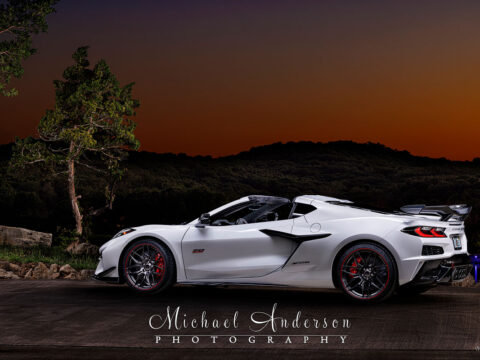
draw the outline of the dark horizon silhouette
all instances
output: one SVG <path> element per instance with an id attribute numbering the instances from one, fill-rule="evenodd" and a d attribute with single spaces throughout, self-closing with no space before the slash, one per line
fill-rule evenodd
<path id="1" fill-rule="evenodd" d="M 380 144 L 344 142 L 316 143 L 307 142 L 265 145 L 233 156 L 218 158 L 189 156 L 184 154 L 132 152 L 122 165 L 128 169 L 118 185 L 113 209 L 98 217 L 90 219 L 86 236 L 94 243 L 101 243 L 122 228 L 151 223 L 176 224 L 193 219 L 227 202 L 252 194 L 274 195 L 290 198 L 303 194 L 319 194 L 350 200 L 379 208 L 397 209 L 408 204 L 467 204 L 474 207 L 465 224 L 471 252 L 480 249 L 480 223 L 477 209 L 480 208 L 479 161 L 453 161 L 414 156 L 405 151 L 397 151 Z M 11 153 L 10 146 L 0 144 L 0 191 L 5 195 L 0 198 L 0 215 L 4 224 L 52 232 L 58 234 L 72 226 L 73 219 L 63 176 L 51 176 L 51 171 L 34 166 L 18 173 L 8 173 L 7 168 Z M 104 203 L 105 179 L 98 172 L 85 168 L 78 168 L 78 194 L 82 196 L 80 204 L 85 209 L 96 209 Z"/>

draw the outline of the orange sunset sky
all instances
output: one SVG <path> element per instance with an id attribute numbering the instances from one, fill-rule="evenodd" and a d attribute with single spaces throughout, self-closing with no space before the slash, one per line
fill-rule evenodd
<path id="1" fill-rule="evenodd" d="M 47 109 L 53 106 L 53 79 L 60 79 L 64 69 L 72 63 L 71 55 L 78 46 L 89 45 L 91 63 L 103 57 L 123 84 L 135 81 L 134 94 L 141 104 L 136 117 L 138 124 L 136 133 L 142 145 L 140 150 L 220 156 L 239 152 L 254 146 L 278 142 L 306 140 L 317 141 L 347 140 L 377 142 L 418 155 L 465 160 L 480 156 L 480 1 L 357 1 L 281 1 L 254 0 L 182 1 L 62 0 L 57 7 L 57 13 L 49 16 L 49 33 L 34 37 L 38 53 L 25 62 L 25 75 L 14 83 L 21 93 L 15 98 L 0 97 L 0 143 L 9 143 L 17 136 L 34 135 L 39 120 Z"/>

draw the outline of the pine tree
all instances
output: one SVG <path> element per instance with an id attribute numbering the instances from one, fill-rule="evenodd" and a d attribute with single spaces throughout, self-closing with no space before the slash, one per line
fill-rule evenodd
<path id="1" fill-rule="evenodd" d="M 105 190 L 106 200 L 104 207 L 88 212 L 88 215 L 97 215 L 107 209 L 111 209 L 115 196 L 115 188 L 125 169 L 120 168 L 120 163 L 127 155 L 129 150 L 138 150 L 139 143 L 134 134 L 136 124 L 130 117 L 135 116 L 135 110 L 139 105 L 139 101 L 132 98 L 132 83 L 122 87 L 104 60 L 100 60 L 91 70 L 87 55 L 88 47 L 79 47 L 73 55 L 75 63 L 64 71 L 62 80 L 54 81 L 55 91 L 55 105 L 53 110 L 47 110 L 38 127 L 38 138 L 16 139 L 11 165 L 17 168 L 24 168 L 32 164 L 43 164 L 66 175 L 67 188 L 78 235 L 82 235 L 84 214 L 79 202 L 80 196 L 76 190 L 76 172 L 77 166 L 88 168 L 103 173 L 108 183 Z"/>

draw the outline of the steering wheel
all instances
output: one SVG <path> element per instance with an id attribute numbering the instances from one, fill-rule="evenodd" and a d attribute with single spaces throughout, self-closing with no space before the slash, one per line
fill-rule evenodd
<path id="1" fill-rule="evenodd" d="M 243 218 L 239 218 L 237 219 L 235 224 L 237 225 L 244 224 L 248 224 L 248 222 Z"/>
<path id="2" fill-rule="evenodd" d="M 279 216 L 277 212 L 267 212 L 257 219 L 256 222 L 264 222 L 277 221 L 279 218 Z"/>

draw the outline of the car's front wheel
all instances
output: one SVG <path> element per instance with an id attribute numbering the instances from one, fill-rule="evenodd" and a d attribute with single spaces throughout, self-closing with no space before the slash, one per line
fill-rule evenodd
<path id="1" fill-rule="evenodd" d="M 175 279 L 175 265 L 173 257 L 169 250 L 155 240 L 147 239 L 141 239 L 129 245 L 123 255 L 122 264 L 123 276 L 126 283 L 133 289 L 139 292 L 146 293 L 154 293 L 162 291 L 172 285 Z"/>
<path id="2" fill-rule="evenodd" d="M 336 281 L 340 288 L 351 298 L 364 302 L 376 302 L 384 300 L 393 294 L 397 285 L 397 271 L 395 262 L 393 258 L 384 248 L 372 243 L 359 243 L 345 250 L 341 255 L 335 270 Z"/>

